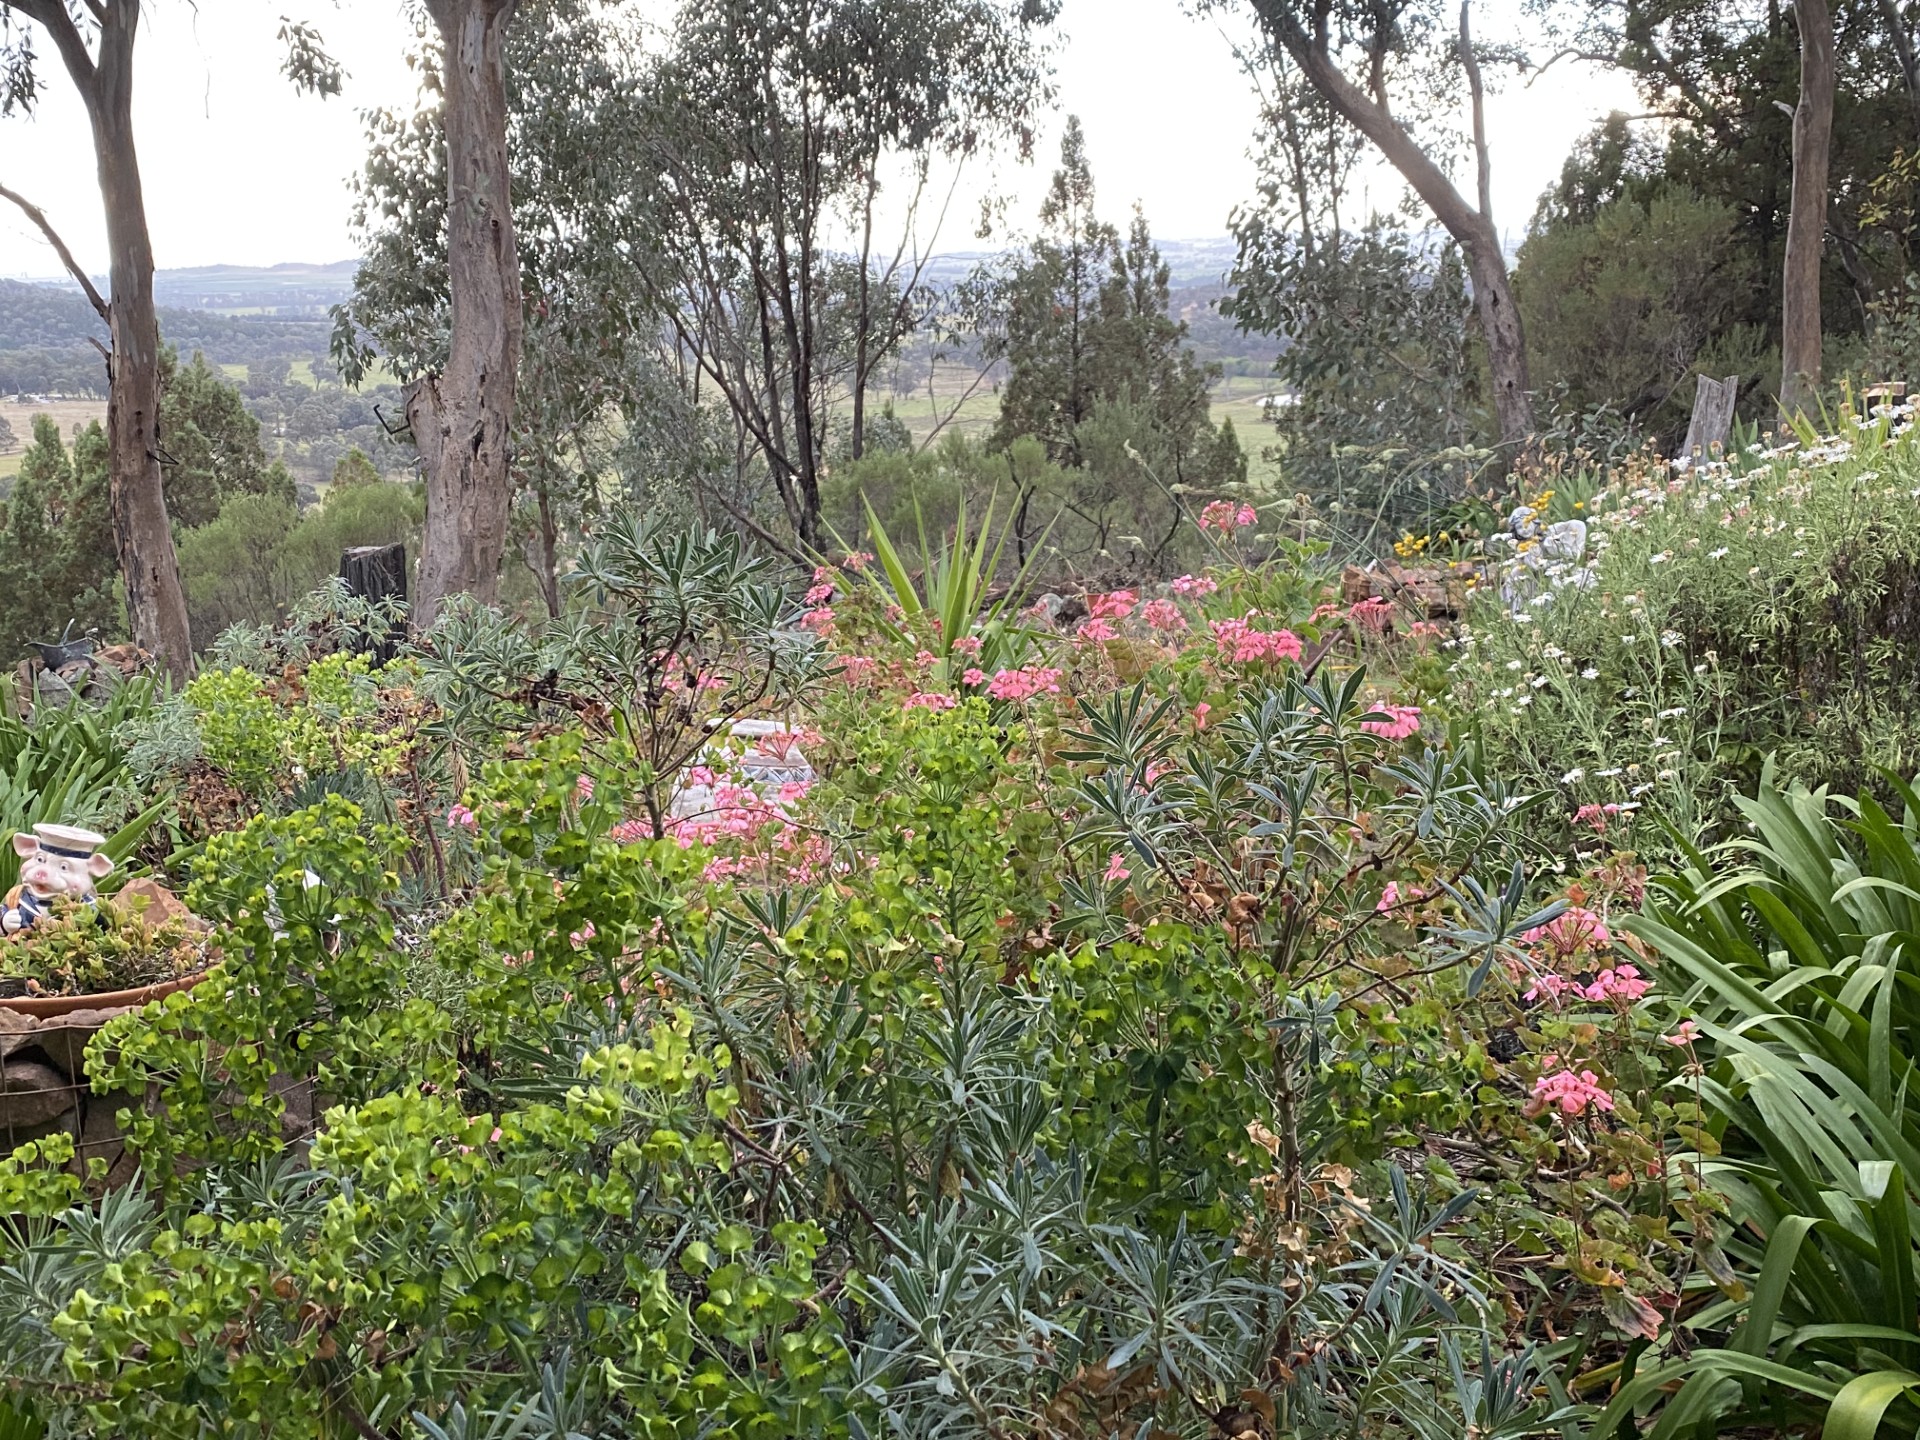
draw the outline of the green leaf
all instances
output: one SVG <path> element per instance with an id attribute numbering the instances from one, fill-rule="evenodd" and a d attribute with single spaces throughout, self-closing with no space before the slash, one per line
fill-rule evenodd
<path id="1" fill-rule="evenodd" d="M 1873 1440 L 1887 1410 L 1900 1396 L 1920 1383 L 1920 1376 L 1908 1371 L 1882 1370 L 1855 1377 L 1842 1387 L 1829 1406 L 1822 1440 Z"/>

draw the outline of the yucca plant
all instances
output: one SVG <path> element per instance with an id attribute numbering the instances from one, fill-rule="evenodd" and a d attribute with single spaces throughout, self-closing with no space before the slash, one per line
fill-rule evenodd
<path id="1" fill-rule="evenodd" d="M 1734 1231 L 1725 1248 L 1752 1276 L 1751 1292 L 1693 1317 L 1693 1351 L 1652 1366 L 1623 1386 L 1595 1427 L 1608 1436 L 1645 1405 L 1662 1402 L 1648 1440 L 1748 1428 L 1819 1424 L 1828 1440 L 1867 1440 L 1884 1426 L 1912 1434 L 1920 1424 L 1920 1315 L 1916 1315 L 1916 1233 L 1920 1231 L 1920 1091 L 1913 1058 L 1920 1031 L 1920 795 L 1894 779 L 1905 813 L 1897 821 L 1870 796 L 1836 801 L 1822 791 L 1778 790 L 1768 772 L 1756 797 L 1740 804 L 1755 834 L 1726 848 L 1745 853 L 1746 867 L 1715 880 L 1699 854 L 1686 875 L 1664 882 L 1630 930 L 1665 957 L 1664 971 L 1700 1032 L 1701 1073 L 1686 1078 L 1716 1120 L 1696 1162 L 1731 1199 Z"/>
<path id="2" fill-rule="evenodd" d="M 951 543 L 932 546 L 917 502 L 915 512 L 923 571 L 917 583 L 899 549 L 870 504 L 862 498 L 879 573 L 866 572 L 867 580 L 883 603 L 899 607 L 901 621 L 882 620 L 881 627 L 896 643 L 911 634 L 918 645 L 939 657 L 941 681 L 949 681 L 955 642 L 971 635 L 982 641 L 980 653 L 966 662 L 988 672 L 1019 665 L 1031 642 L 1030 632 L 1015 620 L 1015 603 L 1042 544 L 1037 543 L 1007 589 L 995 599 L 990 592 L 1014 524 L 1010 519 L 994 537 L 994 502 L 990 499 L 978 532 L 970 532 L 964 497 L 960 504 Z"/>

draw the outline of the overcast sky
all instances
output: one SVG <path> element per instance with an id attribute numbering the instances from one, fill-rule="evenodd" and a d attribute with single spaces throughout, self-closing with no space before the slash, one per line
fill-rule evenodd
<path id="1" fill-rule="evenodd" d="M 347 185 L 363 149 L 361 109 L 412 103 L 418 81 L 404 63 L 410 31 L 395 0 L 150 0 L 137 61 L 135 118 L 158 266 L 336 261 L 353 255 Z M 1056 151 L 1060 117 L 1081 115 L 1103 213 L 1119 224 L 1137 199 L 1159 237 L 1200 238 L 1225 234 L 1229 211 L 1252 195 L 1258 98 L 1233 61 L 1230 41 L 1213 22 L 1189 19 L 1180 0 L 1064 0 L 1057 68 L 1059 109 L 1034 166 L 974 174 L 962 198 L 971 203 L 987 187 L 1014 195 L 1013 216 L 1030 220 Z M 1610 107 L 1632 106 L 1631 90 L 1617 77 L 1568 71 L 1494 97 L 1489 104 L 1496 216 L 1515 240 L 1573 141 Z M 0 121 L 0 181 L 42 205 L 90 271 L 104 271 L 106 256 L 86 120 L 57 65 L 47 66 L 44 99 L 35 119 Z M 312 18 L 351 72 L 344 95 L 324 102 L 295 96 L 278 71 L 277 31 L 283 10 Z M 47 277 L 59 266 L 37 232 L 8 206 L 0 205 L 0 276 Z M 970 248 L 968 202 L 942 236 L 942 249 Z M 1383 173 L 1372 182 L 1379 203 L 1392 204 L 1398 185 Z M 1497 39 L 1497 16 L 1477 24 L 1479 34 Z"/>

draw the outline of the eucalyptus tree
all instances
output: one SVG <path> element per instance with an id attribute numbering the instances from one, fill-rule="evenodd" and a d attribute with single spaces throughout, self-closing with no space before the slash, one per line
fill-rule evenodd
<path id="1" fill-rule="evenodd" d="M 498 516 L 502 546 L 513 546 L 533 573 L 550 613 L 559 612 L 559 575 L 566 538 L 594 521 L 608 487 L 612 453 L 637 432 L 699 430 L 662 362 L 664 326 L 640 273 L 652 255 L 638 154 L 645 33 L 620 13 L 578 0 L 531 0 L 505 38 L 504 81 L 521 344 L 507 449 L 509 508 Z M 364 254 L 351 301 L 335 310 L 334 358 L 350 383 L 359 384 L 377 360 L 413 388 L 448 370 L 453 328 L 445 108 L 430 88 L 420 108 L 368 112 L 368 158 L 357 184 L 355 224 Z M 429 32 L 417 67 L 430 76 L 440 71 L 437 35 Z"/>
<path id="2" fill-rule="evenodd" d="M 788 0 L 680 5 L 656 31 L 638 6 L 530 0 L 506 42 L 506 108 L 526 355 L 509 475 L 523 498 L 521 537 L 552 604 L 559 532 L 590 523 L 608 487 L 608 454 L 674 470 L 697 490 L 697 507 L 797 557 L 821 542 L 819 485 L 838 408 L 852 410 L 848 449 L 863 445 L 865 386 L 925 307 L 924 265 L 958 165 L 1009 137 L 1024 148 L 1046 89 L 1044 35 L 1057 0 Z M 359 211 L 366 255 L 352 304 L 337 315 L 336 352 L 351 379 L 378 356 L 409 380 L 442 365 L 452 334 L 443 119 L 432 104 L 415 114 L 375 113 Z M 716 407 L 729 419 L 733 440 L 717 446 L 710 419 Z M 771 480 L 772 507 L 756 502 L 749 476 Z M 674 460 L 657 441 L 665 435 L 687 452 Z"/>
<path id="3" fill-rule="evenodd" d="M 109 375 L 110 508 L 118 559 L 135 638 L 178 679 L 191 673 L 191 636 L 164 494 L 160 435 L 161 348 L 153 290 L 153 254 L 132 120 L 135 45 L 142 11 L 140 0 L 0 0 L 0 117 L 32 111 L 44 85 L 33 40 L 37 34 L 50 43 L 87 114 L 93 143 L 110 259 L 109 296 L 103 296 L 44 213 L 24 196 L 0 184 L 0 196 L 18 207 L 44 236 L 109 330 L 110 342 L 102 351 Z M 282 36 L 295 46 L 288 68 L 297 82 L 325 92 L 338 89 L 339 73 L 306 27 L 283 22 Z"/>
<path id="4" fill-rule="evenodd" d="M 1459 247 L 1471 277 L 1475 310 L 1486 346 L 1499 439 L 1510 454 L 1526 444 L 1534 429 L 1525 340 L 1491 200 L 1491 157 L 1486 126 L 1484 66 L 1516 60 L 1512 53 L 1474 40 L 1469 0 L 1463 0 L 1455 17 L 1440 0 L 1244 0 L 1268 45 L 1263 59 L 1296 74 L 1340 123 L 1358 133 L 1391 164 Z M 1451 115 L 1465 110 L 1474 184 L 1472 194 L 1463 193 L 1448 172 L 1453 145 Z M 1232 9 L 1243 0 L 1204 0 L 1203 9 Z"/>
<path id="5" fill-rule="evenodd" d="M 192 641 L 164 489 L 161 419 L 162 354 L 153 289 L 154 259 L 132 117 L 135 47 L 142 11 L 140 0 L 0 0 L 0 117 L 32 111 L 43 87 L 34 35 L 49 41 L 86 111 L 92 138 L 110 260 L 108 294 L 103 296 L 41 209 L 0 184 L 0 196 L 17 206 L 39 229 L 109 330 L 110 341 L 102 350 L 108 373 L 109 504 L 116 552 L 136 642 L 156 656 L 177 680 L 192 672 Z M 343 73 L 310 25 L 282 18 L 279 38 L 288 46 L 283 71 L 297 88 L 321 95 L 338 93 Z"/>
<path id="6" fill-rule="evenodd" d="M 646 272 L 680 351 L 723 400 L 764 462 L 788 524 L 803 547 L 821 543 L 820 480 L 827 456 L 830 410 L 842 395 L 850 399 L 849 453 L 857 458 L 865 443 L 865 389 L 880 365 L 916 324 L 927 297 L 923 271 L 964 161 L 1008 139 L 1028 153 L 1038 109 L 1051 94 L 1043 40 L 1058 0 L 714 0 L 680 8 L 666 55 L 650 76 L 647 170 L 658 177 L 651 195 L 659 264 Z M 890 240 L 881 236 L 882 196 L 890 173 L 901 191 Z"/>
<path id="7" fill-rule="evenodd" d="M 1742 266 L 1759 273 L 1761 283 L 1734 288 L 1729 326 L 1749 326 L 1782 346 L 1783 395 L 1797 405 L 1796 378 L 1818 372 L 1821 336 L 1873 329 L 1877 313 L 1902 307 L 1903 282 L 1919 255 L 1910 201 L 1884 206 L 1885 182 L 1920 134 L 1920 64 L 1914 60 L 1920 12 L 1909 0 L 1811 0 L 1791 5 L 1745 0 L 1552 0 L 1538 9 L 1559 55 L 1626 73 L 1640 94 L 1641 121 L 1659 141 L 1653 176 L 1732 210 Z"/>

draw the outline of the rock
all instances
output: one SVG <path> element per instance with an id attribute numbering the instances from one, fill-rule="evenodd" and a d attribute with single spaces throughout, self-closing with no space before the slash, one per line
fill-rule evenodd
<path id="1" fill-rule="evenodd" d="M 1350 565 L 1343 570 L 1341 580 L 1342 601 L 1350 607 L 1374 598 L 1390 602 L 1401 617 L 1446 620 L 1465 612 L 1468 581 L 1475 573 L 1472 566 L 1444 563 L 1410 568 L 1384 561 L 1366 569 Z"/>
<path id="2" fill-rule="evenodd" d="M 31 1138 L 64 1115 L 76 1110 L 88 1090 L 84 1083 L 77 1084 L 50 1065 L 27 1059 L 0 1060 L 0 1141 L 12 1146 Z"/>
<path id="3" fill-rule="evenodd" d="M 152 669 L 153 660 L 150 653 L 131 643 L 121 643 L 106 647 L 96 652 L 92 658 L 96 667 L 112 668 L 126 678 L 131 678 Z"/>
<path id="4" fill-rule="evenodd" d="M 190 933 L 203 934 L 213 929 L 210 924 L 189 910 L 185 904 L 165 886 L 149 877 L 138 877 L 128 881 L 108 902 L 124 913 L 140 915 L 148 928 L 157 929 L 171 922 L 176 922 Z"/>

